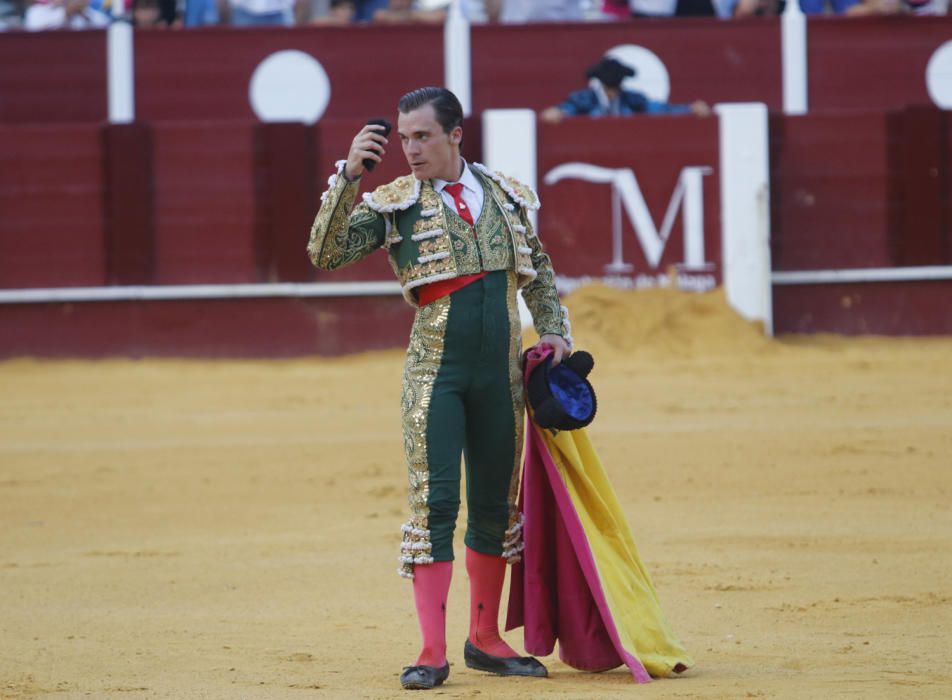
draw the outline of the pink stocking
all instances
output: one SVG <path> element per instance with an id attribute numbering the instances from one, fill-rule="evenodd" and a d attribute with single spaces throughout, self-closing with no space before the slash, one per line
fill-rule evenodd
<path id="1" fill-rule="evenodd" d="M 499 556 L 488 555 L 477 552 L 466 547 L 466 566 L 470 581 L 471 609 L 469 639 L 477 648 L 493 656 L 514 657 L 519 656 L 500 636 L 498 628 L 498 617 L 506 564 L 505 559 Z"/>
<path id="2" fill-rule="evenodd" d="M 413 590 L 422 639 L 422 649 L 415 665 L 425 665 L 440 668 L 446 664 L 446 607 L 452 574 L 453 561 L 445 561 L 414 566 Z"/>

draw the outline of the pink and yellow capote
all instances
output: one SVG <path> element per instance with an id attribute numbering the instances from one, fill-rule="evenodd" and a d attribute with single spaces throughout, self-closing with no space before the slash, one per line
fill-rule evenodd
<path id="1" fill-rule="evenodd" d="M 552 653 L 557 639 L 560 658 L 571 667 L 589 671 L 603 671 L 625 664 L 639 683 L 681 672 L 693 665 L 693 661 L 667 624 L 649 574 L 639 556 L 632 534 L 600 460 L 584 429 L 555 432 L 537 427 L 531 420 L 531 410 L 526 436 L 525 460 L 519 500 L 524 517 L 523 531 L 525 547 L 522 561 L 513 566 L 506 630 L 524 626 L 525 649 L 540 657 Z M 525 377 L 551 350 L 544 347 L 528 351 Z"/>

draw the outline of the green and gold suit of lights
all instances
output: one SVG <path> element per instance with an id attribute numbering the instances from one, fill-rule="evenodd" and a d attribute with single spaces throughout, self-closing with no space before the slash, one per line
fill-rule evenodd
<path id="1" fill-rule="evenodd" d="M 469 166 L 484 190 L 484 204 L 474 229 L 445 203 L 429 182 L 405 176 L 364 195 L 362 202 L 354 208 L 359 183 L 342 177 L 343 162 L 331 179 L 311 231 L 308 250 L 312 263 L 330 271 L 354 262 L 383 247 L 408 302 L 418 308 L 411 331 L 403 379 L 402 400 L 403 435 L 409 482 L 410 519 L 403 525 L 400 574 L 412 578 L 414 565 L 453 559 L 452 539 L 460 503 L 461 455 L 465 455 L 468 516 L 465 543 L 476 551 L 517 561 L 521 547 L 521 521 L 515 505 L 523 432 L 524 403 L 521 364 L 521 331 L 516 292 L 521 288 L 538 333 L 570 337 L 567 315 L 558 298 L 551 264 L 529 222 L 528 212 L 539 207 L 535 193 L 524 184 L 475 164 Z M 425 306 L 418 307 L 415 290 L 425 284 L 486 271 L 488 275 Z"/>

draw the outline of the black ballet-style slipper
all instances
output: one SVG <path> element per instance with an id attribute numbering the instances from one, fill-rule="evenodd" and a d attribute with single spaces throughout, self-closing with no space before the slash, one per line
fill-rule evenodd
<path id="1" fill-rule="evenodd" d="M 449 672 L 449 666 L 448 662 L 442 667 L 438 667 L 423 665 L 405 667 L 400 676 L 400 680 L 401 684 L 404 689 L 430 689 L 440 685 L 448 678 Z"/>
<path id="2" fill-rule="evenodd" d="M 464 658 L 466 666 L 472 669 L 504 676 L 548 677 L 547 670 L 543 664 L 533 657 L 501 657 L 491 655 L 479 649 L 467 639 L 464 648 Z"/>

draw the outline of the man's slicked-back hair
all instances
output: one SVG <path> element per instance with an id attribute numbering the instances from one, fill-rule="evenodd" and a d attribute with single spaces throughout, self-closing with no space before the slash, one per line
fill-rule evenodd
<path id="1" fill-rule="evenodd" d="M 428 104 L 432 104 L 436 119 L 443 129 L 448 135 L 455 127 L 463 125 L 463 110 L 458 98 L 448 89 L 440 87 L 424 87 L 411 91 L 399 99 L 398 108 L 401 113 L 407 114 Z"/>

